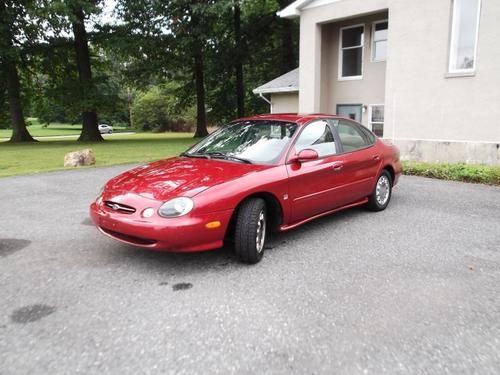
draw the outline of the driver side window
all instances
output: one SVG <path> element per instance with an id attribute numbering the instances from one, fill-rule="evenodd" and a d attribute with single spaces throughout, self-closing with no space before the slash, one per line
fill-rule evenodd
<path id="1" fill-rule="evenodd" d="M 331 130 L 326 121 L 321 120 L 310 124 L 302 131 L 295 145 L 296 154 L 297 153 L 304 149 L 312 149 L 316 151 L 320 158 L 326 156 L 335 154 L 336 152 L 334 137 Z"/>

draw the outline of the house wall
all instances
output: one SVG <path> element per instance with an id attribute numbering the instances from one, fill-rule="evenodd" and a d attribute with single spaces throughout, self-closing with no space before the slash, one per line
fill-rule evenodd
<path id="1" fill-rule="evenodd" d="M 380 12 L 376 14 L 322 25 L 322 40 L 321 81 L 320 112 L 336 113 L 337 104 L 361 104 L 365 106 L 372 104 L 383 104 L 385 100 L 385 78 L 386 62 L 372 62 L 371 54 L 372 28 L 373 22 L 388 19 L 388 12 Z M 355 80 L 339 80 L 338 76 L 339 60 L 339 44 L 340 28 L 357 24 L 365 26 L 363 57 L 363 78 Z M 363 113 L 362 124 L 369 125 L 368 110 Z"/>
<path id="2" fill-rule="evenodd" d="M 388 53 L 385 74 L 385 113 L 384 136 L 400 146 L 403 158 L 430 161 L 462 161 L 474 163 L 500 164 L 500 43 L 497 23 L 500 13 L 500 0 L 482 0 L 476 70 L 475 75 L 467 77 L 451 77 L 447 76 L 452 0 L 345 0 L 326 5 L 302 10 L 300 30 L 300 80 L 299 111 L 303 113 L 325 111 L 331 112 L 338 101 L 345 100 L 367 104 L 379 95 L 373 88 L 377 79 L 370 76 L 370 82 L 358 81 L 359 86 L 355 88 L 336 82 L 337 68 L 329 64 L 336 64 L 335 37 L 337 26 L 330 24 L 344 22 L 347 18 L 356 19 L 389 10 Z M 357 90 L 360 100 L 354 101 Z"/>
<path id="3" fill-rule="evenodd" d="M 421 0 L 417 2 L 408 1 L 390 1 L 389 52 L 387 67 L 385 127 L 386 135 L 400 145 L 404 158 L 411 159 L 478 162 L 494 164 L 500 163 L 500 54 L 498 23 L 500 13 L 500 0 L 482 0 L 475 76 L 449 77 L 447 73 L 452 5 L 452 1 Z"/>
<path id="4" fill-rule="evenodd" d="M 328 77 L 324 77 L 328 70 L 321 67 L 326 63 L 321 56 L 327 52 L 322 50 L 322 45 L 327 45 L 322 42 L 323 37 L 328 38 L 328 31 L 324 36 L 323 29 L 324 25 L 334 22 L 338 22 L 348 18 L 359 17 L 383 11 L 388 8 L 388 0 L 344 0 L 328 5 L 304 9 L 300 16 L 300 50 L 299 57 L 300 61 L 299 78 L 300 83 L 299 104 L 299 111 L 302 113 L 308 113 L 321 112 L 321 106 L 325 104 L 328 99 L 322 99 L 322 93 L 324 94 L 324 87 L 322 81 L 327 85 Z"/>
<path id="5" fill-rule="evenodd" d="M 275 93 L 271 95 L 271 113 L 298 113 L 298 92 L 294 92 L 292 93 Z"/>

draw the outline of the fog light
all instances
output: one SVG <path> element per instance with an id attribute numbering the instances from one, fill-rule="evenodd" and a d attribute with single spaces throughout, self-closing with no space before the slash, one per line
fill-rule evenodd
<path id="1" fill-rule="evenodd" d="M 149 218 L 153 216 L 155 211 L 153 208 L 145 208 L 147 209 L 143 210 L 142 215 L 144 218 Z"/>
<path id="2" fill-rule="evenodd" d="M 212 221 L 214 222 L 210 222 L 206 224 L 206 228 L 209 229 L 213 229 L 217 228 L 221 226 L 221 222 L 219 221 Z"/>

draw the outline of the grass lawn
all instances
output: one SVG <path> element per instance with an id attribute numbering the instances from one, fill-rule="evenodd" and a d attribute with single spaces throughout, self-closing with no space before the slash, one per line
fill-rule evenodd
<path id="1" fill-rule="evenodd" d="M 162 133 L 156 134 L 142 133 L 131 135 L 118 135 L 108 138 L 104 142 L 96 143 L 82 143 L 66 139 L 51 139 L 28 144 L 13 144 L 6 142 L 0 142 L 0 176 L 27 174 L 63 169 L 63 161 L 65 153 L 90 147 L 96 155 L 96 166 L 102 166 L 138 162 L 145 162 L 160 159 L 179 154 L 197 141 L 191 133 Z"/>
<path id="2" fill-rule="evenodd" d="M 38 121 L 38 119 L 34 118 L 27 118 L 27 124 L 32 124 L 27 127 L 30 134 L 35 137 L 47 136 L 68 135 L 79 135 L 81 131 L 81 124 L 75 125 L 66 124 L 58 123 L 52 123 L 47 127 L 44 128 Z M 12 133 L 12 129 L 0 129 L 0 138 L 10 138 Z M 114 132 L 130 131 L 130 128 L 123 126 L 113 126 Z"/>

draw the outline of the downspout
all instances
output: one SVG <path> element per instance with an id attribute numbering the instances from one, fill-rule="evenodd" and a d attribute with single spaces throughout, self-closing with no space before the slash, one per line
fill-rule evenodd
<path id="1" fill-rule="evenodd" d="M 259 93 L 260 98 L 261 98 L 265 101 L 271 106 L 272 106 L 272 102 L 263 95 L 263 93 Z"/>
<path id="2" fill-rule="evenodd" d="M 267 99 L 263 94 L 264 93 L 259 93 L 259 97 L 269 104 L 270 105 L 270 109 L 269 112 L 272 113 L 273 113 L 273 109 L 272 108 L 273 106 L 271 100 Z"/>

